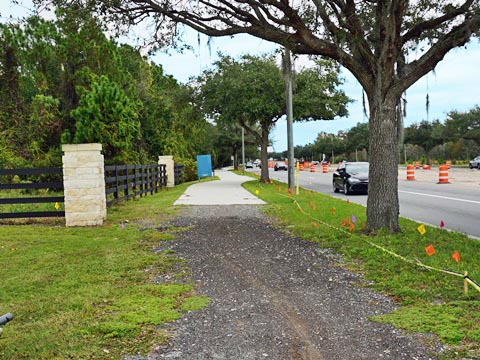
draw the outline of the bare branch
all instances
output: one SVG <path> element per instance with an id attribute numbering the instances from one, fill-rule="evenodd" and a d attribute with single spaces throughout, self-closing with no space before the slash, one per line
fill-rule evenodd
<path id="1" fill-rule="evenodd" d="M 463 5 L 448 12 L 442 16 L 422 22 L 417 24 L 408 31 L 403 37 L 403 44 L 404 44 L 413 39 L 421 37 L 423 33 L 437 28 L 461 15 L 465 14 L 473 4 L 474 0 L 467 0 Z"/>
<path id="2" fill-rule="evenodd" d="M 402 93 L 417 81 L 418 79 L 432 71 L 450 50 L 456 47 L 465 45 L 469 40 L 474 32 L 478 31 L 480 27 L 480 13 L 469 18 L 463 23 L 452 29 L 449 33 L 442 37 L 419 59 L 409 64 L 406 64 L 404 70 L 406 75 L 395 84 L 396 92 Z"/>

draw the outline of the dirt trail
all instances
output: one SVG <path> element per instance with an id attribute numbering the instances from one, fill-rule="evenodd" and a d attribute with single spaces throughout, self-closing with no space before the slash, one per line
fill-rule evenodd
<path id="1" fill-rule="evenodd" d="M 276 228 L 251 205 L 235 206 L 208 206 L 186 207 L 183 214 L 172 222 L 178 226 L 191 226 L 188 230 L 179 234 L 177 240 L 164 246 L 175 251 L 177 256 L 187 260 L 198 293 L 208 295 L 213 300 L 207 309 L 187 314 L 180 320 L 168 326 L 174 333 L 171 346 L 149 355 L 148 359 L 179 359 L 186 360 L 221 359 L 244 360 L 271 359 L 281 360 L 298 359 L 310 360 L 335 359 L 434 359 L 422 342 L 435 342 L 431 335 L 409 335 L 391 326 L 370 321 L 371 316 L 392 311 L 395 307 L 389 299 L 360 285 L 362 281 L 361 277 L 344 269 L 341 258 L 311 243 L 290 236 Z"/>

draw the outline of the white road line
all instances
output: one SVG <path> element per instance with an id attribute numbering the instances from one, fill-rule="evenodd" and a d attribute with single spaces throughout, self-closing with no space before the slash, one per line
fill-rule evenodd
<path id="1" fill-rule="evenodd" d="M 476 201 L 464 199 L 454 198 L 436 195 L 427 194 L 421 193 L 413 192 L 398 190 L 399 193 L 404 193 L 408 194 L 424 196 L 429 197 L 437 198 L 447 200 L 451 200 L 463 202 L 478 204 L 480 204 L 480 201 Z"/>

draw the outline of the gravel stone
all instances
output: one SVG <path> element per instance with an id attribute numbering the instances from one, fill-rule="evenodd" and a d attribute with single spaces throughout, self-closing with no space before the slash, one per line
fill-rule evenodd
<path id="1" fill-rule="evenodd" d="M 147 357 L 131 356 L 125 360 L 148 360 L 169 359 L 196 360 L 219 359 L 246 360 L 269 359 L 309 359 L 313 360 L 332 359 L 436 359 L 443 348 L 434 336 L 427 334 L 409 334 L 390 325 L 373 322 L 369 318 L 375 315 L 388 313 L 395 309 L 395 304 L 387 297 L 361 285 L 365 283 L 360 275 L 345 269 L 341 257 L 304 240 L 297 238 L 278 228 L 253 205 L 197 206 L 183 208 L 183 213 L 172 221 L 172 226 L 189 227 L 186 231 L 179 233 L 175 241 L 161 244 L 166 248 L 174 250 L 176 256 L 187 260 L 198 293 L 211 297 L 211 302 L 206 309 L 185 314 L 183 318 L 164 327 L 174 335 L 169 346 L 154 349 Z"/>

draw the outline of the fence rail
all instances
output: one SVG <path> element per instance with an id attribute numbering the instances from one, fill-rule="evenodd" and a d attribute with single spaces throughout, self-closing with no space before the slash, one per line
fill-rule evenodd
<path id="1" fill-rule="evenodd" d="M 174 184 L 177 185 L 183 183 L 184 179 L 183 180 L 184 166 L 183 164 L 174 164 Z"/>
<path id="2" fill-rule="evenodd" d="M 107 208 L 119 201 L 139 196 L 143 196 L 149 193 L 153 195 L 160 188 L 167 185 L 166 166 L 156 164 L 152 165 L 121 165 L 105 166 L 105 181 L 107 201 Z"/>
<path id="3" fill-rule="evenodd" d="M 0 169 L 0 190 L 36 190 L 43 189 L 59 191 L 63 191 L 63 181 L 52 181 L 61 179 L 63 172 L 62 168 L 37 168 L 33 169 Z M 65 198 L 63 196 L 44 196 L 14 197 L 0 198 L 0 205 L 30 204 L 49 203 L 63 203 Z M 0 212 L 0 219 L 27 218 L 50 217 L 65 217 L 65 211 L 32 211 Z M 49 181 L 42 181 L 41 178 L 50 178 Z M 14 182 L 15 176 L 20 179 Z"/>

